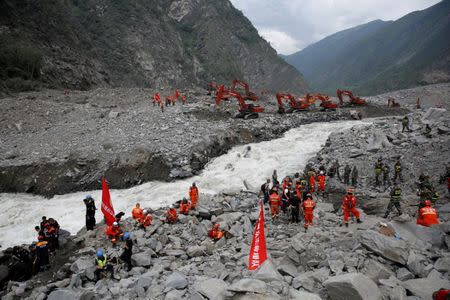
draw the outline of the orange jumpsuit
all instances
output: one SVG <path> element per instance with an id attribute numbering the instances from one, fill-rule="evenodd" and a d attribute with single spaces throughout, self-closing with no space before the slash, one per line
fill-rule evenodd
<path id="1" fill-rule="evenodd" d="M 279 215 L 279 209 L 281 205 L 281 197 L 276 193 L 272 193 L 269 197 L 269 201 L 271 217 L 273 218 Z"/>
<path id="2" fill-rule="evenodd" d="M 150 214 L 146 214 L 148 215 L 142 215 L 142 216 L 139 220 L 139 224 L 143 227 L 145 228 L 151 225 L 152 221 L 152 218 Z"/>
<path id="3" fill-rule="evenodd" d="M 344 218 L 344 223 L 348 223 L 348 220 L 351 212 L 358 220 L 360 216 L 360 215 L 359 211 L 356 208 L 356 197 L 352 195 L 348 195 L 348 193 L 344 198 L 342 208 L 343 208 Z"/>
<path id="4" fill-rule="evenodd" d="M 318 191 L 324 192 L 325 190 L 325 175 L 318 175 Z"/>
<path id="5" fill-rule="evenodd" d="M 132 211 L 132 218 L 135 220 L 139 220 L 143 215 L 143 210 L 139 207 L 134 207 Z"/>
<path id="6" fill-rule="evenodd" d="M 315 179 L 314 175 L 311 175 L 309 179 L 310 189 L 310 191 L 311 193 L 315 191 Z"/>
<path id="7" fill-rule="evenodd" d="M 188 214 L 191 207 L 189 203 L 184 203 L 186 204 L 180 203 L 179 212 L 181 214 L 187 215 Z"/>
<path id="8" fill-rule="evenodd" d="M 155 93 L 153 97 L 153 103 L 154 105 L 157 104 L 161 103 L 161 98 L 159 93 Z"/>
<path id="9" fill-rule="evenodd" d="M 190 199 L 191 203 L 191 209 L 195 209 L 197 204 L 199 193 L 198 189 L 195 185 L 195 187 L 191 186 L 189 192 Z"/>
<path id="10" fill-rule="evenodd" d="M 438 215 L 436 209 L 429 206 L 424 206 L 426 207 L 422 207 L 419 211 L 419 214 L 417 220 L 417 224 L 424 226 L 430 227 L 430 226 L 435 224 L 439 224 Z"/>
<path id="11" fill-rule="evenodd" d="M 172 208 L 167 211 L 167 215 L 166 222 L 168 223 L 172 223 L 172 224 L 177 222 L 178 216 L 177 218 L 177 213 L 176 209 Z"/>
<path id="12" fill-rule="evenodd" d="M 122 235 L 122 231 L 120 227 L 120 226 L 107 225 L 105 231 L 106 235 L 111 239 L 111 241 L 113 244 L 117 242 L 117 238 L 121 237 Z"/>
<path id="13" fill-rule="evenodd" d="M 310 198 L 308 198 L 303 202 L 302 207 L 303 205 L 304 219 L 304 223 L 305 221 L 304 227 L 307 228 L 313 225 L 313 212 L 316 205 L 314 201 Z"/>
<path id="14" fill-rule="evenodd" d="M 221 239 L 224 235 L 224 231 L 220 230 L 218 224 L 216 224 L 212 227 L 214 228 L 209 232 L 209 235 L 212 239 L 217 240 Z"/>

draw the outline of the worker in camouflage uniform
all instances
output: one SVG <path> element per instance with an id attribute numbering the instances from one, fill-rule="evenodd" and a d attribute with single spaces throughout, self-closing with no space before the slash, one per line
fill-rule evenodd
<path id="1" fill-rule="evenodd" d="M 352 170 L 351 177 L 352 182 L 352 186 L 354 186 L 354 188 L 357 184 L 358 176 L 358 171 L 356 166 L 354 166 Z"/>
<path id="2" fill-rule="evenodd" d="M 402 182 L 403 182 L 402 171 L 402 166 L 400 160 L 400 158 L 398 158 L 398 159 L 394 166 L 394 183 L 396 183 L 397 179 L 397 178 Z"/>
<path id="3" fill-rule="evenodd" d="M 405 115 L 403 119 L 402 120 L 402 134 L 405 130 L 405 129 L 409 132 L 411 131 L 409 127 L 409 118 Z"/>
<path id="4" fill-rule="evenodd" d="M 382 173 L 383 169 L 383 164 L 381 156 L 377 161 L 374 166 L 375 176 L 375 185 L 378 186 L 380 185 L 380 177 Z"/>
<path id="5" fill-rule="evenodd" d="M 401 195 L 402 191 L 400 187 L 396 186 L 395 185 L 390 194 L 390 200 L 385 213 L 384 218 L 387 218 L 392 210 L 395 205 L 399 215 L 403 214 L 402 213 L 400 202 L 401 198 Z"/>
<path id="6" fill-rule="evenodd" d="M 350 179 L 351 169 L 349 165 L 347 163 L 344 168 L 344 184 L 349 185 Z"/>
<path id="7" fill-rule="evenodd" d="M 389 176 L 390 169 L 388 165 L 386 164 L 384 164 L 383 167 L 383 185 L 388 186 L 390 185 L 390 181 Z"/>

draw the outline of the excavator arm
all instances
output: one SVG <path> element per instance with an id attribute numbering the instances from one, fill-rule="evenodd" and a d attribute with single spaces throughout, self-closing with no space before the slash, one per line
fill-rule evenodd
<path id="1" fill-rule="evenodd" d="M 231 91 L 236 91 L 236 90 L 237 85 L 241 86 L 244 90 L 245 94 L 243 97 L 245 101 L 246 100 L 257 101 L 259 98 L 256 94 L 250 91 L 249 86 L 247 83 L 237 79 L 234 79 L 232 83 Z"/>
<path id="2" fill-rule="evenodd" d="M 258 113 L 264 112 L 264 108 L 260 106 L 252 104 L 247 104 L 243 96 L 238 92 L 231 90 L 226 90 L 222 84 L 218 90 L 216 97 L 216 105 L 219 106 L 222 100 L 226 100 L 230 98 L 234 98 L 238 101 L 239 107 L 239 112 L 236 118 L 252 119 L 258 117 Z"/>
<path id="3" fill-rule="evenodd" d="M 358 97 L 354 96 L 352 92 L 348 90 L 343 90 L 337 89 L 337 96 L 339 99 L 341 107 L 344 103 L 343 98 L 343 96 L 347 96 L 349 98 L 351 106 L 352 105 L 357 105 L 359 106 L 366 105 L 366 101 L 365 100 Z"/>
<path id="4" fill-rule="evenodd" d="M 294 96 L 288 93 L 277 93 L 276 96 L 277 101 L 278 105 L 278 112 L 280 113 L 284 113 L 285 111 L 283 104 L 283 100 L 287 100 L 290 107 L 289 111 L 287 112 L 291 112 L 295 110 L 304 110 L 308 108 L 309 104 L 305 101 L 301 99 L 302 100 L 297 100 Z"/>

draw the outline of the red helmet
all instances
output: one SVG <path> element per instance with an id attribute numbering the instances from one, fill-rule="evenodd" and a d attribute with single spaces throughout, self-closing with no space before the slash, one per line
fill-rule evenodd
<path id="1" fill-rule="evenodd" d="M 431 204 L 432 204 L 430 200 L 425 200 L 424 203 L 425 206 L 431 206 Z"/>

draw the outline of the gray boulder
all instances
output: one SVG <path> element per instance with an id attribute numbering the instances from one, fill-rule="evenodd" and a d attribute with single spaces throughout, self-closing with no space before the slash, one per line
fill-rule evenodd
<path id="1" fill-rule="evenodd" d="M 442 257 L 437 260 L 434 265 L 434 268 L 439 271 L 446 272 L 450 272 L 450 256 L 445 256 L 447 257 Z"/>
<path id="2" fill-rule="evenodd" d="M 378 287 L 371 279 L 364 275 L 357 273 L 350 273 L 329 278 L 324 284 L 331 299 L 339 300 L 343 299 L 350 300 L 377 300 L 381 299 L 381 293 Z"/>
<path id="3" fill-rule="evenodd" d="M 145 267 L 149 267 L 151 264 L 151 254 L 147 252 L 142 252 L 144 253 L 137 253 L 132 255 L 131 259 L 134 266 Z"/>
<path id="4" fill-rule="evenodd" d="M 261 293 L 266 293 L 267 291 L 267 286 L 265 282 L 257 279 L 248 278 L 244 278 L 234 283 L 229 287 L 228 288 L 229 291 L 236 292 L 242 292 Z"/>
<path id="5" fill-rule="evenodd" d="M 206 251 L 206 247 L 204 246 L 191 246 L 186 249 L 186 254 L 190 257 L 197 257 L 202 256 L 204 255 Z"/>
<path id="6" fill-rule="evenodd" d="M 395 239 L 391 237 L 386 236 L 372 230 L 366 230 L 360 237 L 360 241 L 362 245 L 371 251 L 385 258 L 398 263 L 405 265 L 407 261 L 409 253 L 409 248 L 405 241 Z"/>
<path id="7" fill-rule="evenodd" d="M 268 259 L 259 267 L 254 276 L 257 280 L 258 279 L 268 282 L 273 281 L 281 281 L 284 279 L 274 266 L 271 260 L 269 259 Z"/>
<path id="8" fill-rule="evenodd" d="M 303 291 L 299 291 L 294 289 L 290 289 L 289 292 L 289 299 L 292 300 L 321 300 L 321 297 L 318 295 Z"/>
<path id="9" fill-rule="evenodd" d="M 411 273 L 408 269 L 404 268 L 399 268 L 397 271 L 396 276 L 399 280 L 403 281 L 416 278 L 415 277 L 414 274 Z"/>
<path id="10" fill-rule="evenodd" d="M 203 281 L 197 282 L 194 285 L 193 289 L 200 294 L 205 297 L 206 297 L 211 300 L 221 300 L 226 298 L 228 294 L 227 290 L 228 286 L 228 284 L 224 281 L 220 279 L 212 278 Z"/>
<path id="11" fill-rule="evenodd" d="M 446 116 L 447 112 L 447 110 L 442 108 L 437 108 L 431 107 L 433 108 L 429 108 L 422 117 L 422 122 L 426 123 L 435 122 L 439 121 L 441 118 Z"/>
<path id="12" fill-rule="evenodd" d="M 364 269 L 363 273 L 375 282 L 378 282 L 379 279 L 386 279 L 395 274 L 387 268 L 382 264 L 373 259 L 366 259 L 364 263 Z"/>
<path id="13" fill-rule="evenodd" d="M 166 289 L 183 289 L 189 284 L 185 275 L 177 271 L 175 271 L 167 277 L 165 285 Z"/>
<path id="14" fill-rule="evenodd" d="M 430 263 L 429 265 L 426 257 L 420 254 L 413 250 L 411 250 L 408 258 L 407 265 L 408 268 L 411 272 L 419 277 L 426 277 L 433 267 Z"/>
<path id="15" fill-rule="evenodd" d="M 432 294 L 436 291 L 442 288 L 450 289 L 450 282 L 447 280 L 432 279 L 424 278 L 418 279 L 413 279 L 402 282 L 401 285 L 413 295 L 419 297 L 424 300 L 432 300 Z"/>
<path id="16" fill-rule="evenodd" d="M 308 291 L 314 291 L 314 281 L 311 276 L 311 272 L 305 272 L 294 278 L 292 282 L 292 286 L 296 289 L 301 288 Z"/>
<path id="17" fill-rule="evenodd" d="M 68 289 L 56 289 L 50 293 L 47 299 L 50 300 L 78 300 L 80 296 L 79 294 L 72 290 Z"/>
<path id="18" fill-rule="evenodd" d="M 436 247 L 444 247 L 444 239 L 445 233 L 438 229 L 438 227 L 431 227 L 419 226 L 414 222 L 403 222 L 393 221 L 387 224 L 392 228 L 395 232 L 399 234 L 402 239 L 406 241 L 412 245 L 414 245 L 420 249 L 426 247 L 426 243 L 430 243 Z"/>

